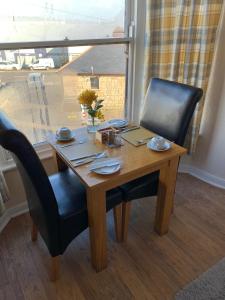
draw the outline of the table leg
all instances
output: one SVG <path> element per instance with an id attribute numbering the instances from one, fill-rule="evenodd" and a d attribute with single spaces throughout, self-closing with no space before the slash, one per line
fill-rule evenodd
<path id="1" fill-rule="evenodd" d="M 169 225 L 171 213 L 173 206 L 173 202 L 176 183 L 177 172 L 179 160 L 179 157 L 174 157 L 176 158 L 171 159 L 167 164 L 160 169 L 159 183 L 158 190 L 158 194 L 156 211 L 155 224 L 155 230 L 159 235 L 163 235 L 167 233 L 169 229 Z"/>
<path id="2" fill-rule="evenodd" d="M 67 169 L 68 167 L 66 164 L 57 153 L 57 151 L 55 154 L 57 166 L 58 167 L 58 171 L 63 171 Z"/>
<path id="3" fill-rule="evenodd" d="M 87 206 L 88 210 L 89 228 L 90 237 L 91 251 L 91 258 L 92 264 L 96 271 L 99 272 L 107 267 L 107 243 L 106 220 L 106 205 L 105 192 L 100 190 L 94 189 L 87 189 Z"/>

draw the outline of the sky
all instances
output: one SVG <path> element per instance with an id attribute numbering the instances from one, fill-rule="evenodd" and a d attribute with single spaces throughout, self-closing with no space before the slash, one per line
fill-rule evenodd
<path id="1" fill-rule="evenodd" d="M 0 0 L 0 16 L 11 16 L 16 18 L 18 16 L 32 16 L 51 17 L 67 19 L 73 18 L 98 20 L 99 19 L 105 20 L 112 19 L 118 15 L 124 8 L 124 4 L 125 0 L 59 0 L 6 0 Z"/>

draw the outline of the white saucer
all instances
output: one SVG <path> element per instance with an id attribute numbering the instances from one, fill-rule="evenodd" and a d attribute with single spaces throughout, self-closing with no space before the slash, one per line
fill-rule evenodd
<path id="1" fill-rule="evenodd" d="M 113 120 L 109 120 L 108 123 L 109 125 L 117 128 L 123 127 L 128 125 L 128 121 L 123 119 L 111 119 Z"/>
<path id="2" fill-rule="evenodd" d="M 121 167 L 119 163 L 118 165 L 116 165 L 109 167 L 105 167 L 99 168 L 95 170 L 92 171 L 95 172 L 97 174 L 104 175 L 108 175 L 113 174 L 120 170 L 120 166 Z"/>
<path id="3" fill-rule="evenodd" d="M 170 142 L 166 141 L 164 145 L 164 148 L 160 148 L 160 150 L 155 144 L 155 143 L 150 140 L 147 144 L 147 147 L 154 151 L 161 152 L 169 150 L 171 148 L 171 144 Z"/>
<path id="4" fill-rule="evenodd" d="M 75 137 L 73 134 L 71 137 L 67 138 L 63 138 L 57 135 L 56 136 L 56 140 L 60 142 L 65 142 L 73 140 Z"/>

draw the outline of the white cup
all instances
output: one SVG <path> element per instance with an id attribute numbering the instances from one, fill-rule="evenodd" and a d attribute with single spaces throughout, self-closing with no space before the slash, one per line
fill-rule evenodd
<path id="1" fill-rule="evenodd" d="M 156 136 L 151 139 L 151 140 L 155 145 L 157 148 L 158 149 L 163 149 L 165 146 L 166 139 L 160 136 Z"/>
<path id="2" fill-rule="evenodd" d="M 70 139 L 72 135 L 71 132 L 71 130 L 70 129 L 66 127 L 61 127 L 63 128 L 58 129 L 56 133 L 57 137 L 61 139 Z"/>

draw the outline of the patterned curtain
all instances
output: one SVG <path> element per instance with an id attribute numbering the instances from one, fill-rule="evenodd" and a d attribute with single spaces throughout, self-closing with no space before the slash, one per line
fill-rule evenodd
<path id="1" fill-rule="evenodd" d="M 223 0 L 146 0 L 147 4 L 145 48 L 144 92 L 146 91 L 151 77 L 158 77 L 176 81 L 200 87 L 206 92 L 214 50 L 216 34 L 222 8 Z M 187 137 L 186 143 L 190 152 L 194 152 L 199 134 L 200 123 L 204 104 L 204 96 L 196 109 Z"/>

